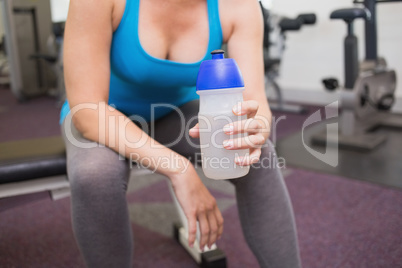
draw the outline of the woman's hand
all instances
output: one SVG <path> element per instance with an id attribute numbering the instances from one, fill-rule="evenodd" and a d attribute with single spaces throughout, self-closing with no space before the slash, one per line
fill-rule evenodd
<path id="1" fill-rule="evenodd" d="M 250 149 L 250 154 L 245 157 L 240 157 L 235 159 L 236 164 L 242 166 L 250 165 L 259 161 L 262 146 L 266 141 L 269 135 L 269 123 L 266 119 L 260 120 L 255 118 L 259 108 L 259 102 L 252 100 L 244 101 L 234 106 L 232 110 L 233 114 L 238 116 L 247 115 L 247 119 L 235 122 L 225 125 L 223 129 L 224 133 L 231 135 L 241 133 L 247 133 L 248 135 L 242 138 L 228 139 L 223 142 L 223 147 L 229 150 Z M 199 128 L 198 124 L 191 129 L 190 129 L 189 133 L 191 137 L 195 138 L 199 137 Z"/>
<path id="2" fill-rule="evenodd" d="M 247 119 L 240 121 L 234 122 L 230 124 L 225 125 L 223 129 L 226 134 L 231 135 L 241 133 L 247 133 L 248 135 L 244 137 L 232 139 L 228 139 L 223 142 L 224 148 L 231 150 L 246 149 L 250 149 L 250 153 L 248 156 L 236 158 L 235 160 L 236 164 L 241 166 L 250 165 L 254 163 L 258 162 L 261 154 L 261 148 L 263 144 L 265 144 L 267 137 L 264 136 L 264 130 L 263 125 L 260 121 L 255 118 L 259 108 L 259 102 L 252 100 L 248 100 L 250 101 L 245 101 L 234 106 L 232 110 L 234 114 L 238 116 L 247 115 Z"/>
<path id="3" fill-rule="evenodd" d="M 223 218 L 217 206 L 215 198 L 211 195 L 200 179 L 193 166 L 190 164 L 188 169 L 183 173 L 177 174 L 170 177 L 174 191 L 188 221 L 188 242 L 190 247 L 192 247 L 196 239 L 197 224 L 197 219 L 199 223 L 201 236 L 200 239 L 200 249 L 203 250 L 205 245 L 211 246 L 221 237 L 223 230 Z"/>

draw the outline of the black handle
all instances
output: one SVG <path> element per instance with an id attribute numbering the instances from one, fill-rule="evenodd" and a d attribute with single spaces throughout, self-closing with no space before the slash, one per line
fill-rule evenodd
<path id="1" fill-rule="evenodd" d="M 313 13 L 307 13 L 305 14 L 300 14 L 297 18 L 302 20 L 303 22 L 303 24 L 310 25 L 311 25 L 315 24 L 317 19 L 316 20 L 316 15 Z"/>

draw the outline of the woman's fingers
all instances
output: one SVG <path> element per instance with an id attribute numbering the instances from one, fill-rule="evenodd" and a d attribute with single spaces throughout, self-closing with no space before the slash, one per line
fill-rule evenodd
<path id="1" fill-rule="evenodd" d="M 247 100 L 249 101 L 244 101 L 235 105 L 232 110 L 235 115 L 248 115 L 249 119 L 250 118 L 255 116 L 257 112 L 259 107 L 259 103 L 257 101 L 253 100 Z"/>
<path id="2" fill-rule="evenodd" d="M 264 136 L 260 133 L 257 134 L 248 136 L 240 138 L 230 139 L 223 141 L 223 145 L 225 149 L 232 150 L 245 149 L 254 148 L 258 148 L 262 146 L 265 142 L 265 140 Z"/>
<path id="3" fill-rule="evenodd" d="M 238 157 L 235 159 L 235 163 L 240 166 L 248 166 L 253 164 L 259 161 L 261 154 L 261 150 L 260 148 L 250 149 L 250 154 L 246 156 L 242 157 Z"/>
<path id="4" fill-rule="evenodd" d="M 207 205 L 203 207 L 199 210 L 198 217 L 200 228 L 201 237 L 200 238 L 200 249 L 203 250 L 206 244 L 210 248 L 222 234 L 223 230 L 223 218 L 216 204 L 215 199 Z"/>
<path id="5" fill-rule="evenodd" d="M 194 127 L 189 130 L 189 135 L 193 138 L 199 138 L 199 124 L 197 123 Z"/>
<path id="6" fill-rule="evenodd" d="M 214 211 L 218 226 L 218 230 L 217 239 L 220 239 L 222 235 L 223 231 L 223 226 L 224 220 L 220 211 L 218 207 L 216 206 L 215 210 Z"/>
<path id="7" fill-rule="evenodd" d="M 224 133 L 229 135 L 241 133 L 248 133 L 252 134 L 261 132 L 262 128 L 262 127 L 261 123 L 253 118 L 249 118 L 249 119 L 238 121 L 225 125 L 223 128 Z"/>
<path id="8" fill-rule="evenodd" d="M 198 214 L 198 218 L 200 229 L 200 248 L 202 252 L 205 246 L 208 242 L 209 240 L 210 228 L 206 210 L 202 208 L 199 212 Z"/>
<path id="9" fill-rule="evenodd" d="M 193 247 L 194 243 L 196 239 L 197 224 L 195 223 L 197 222 L 195 212 L 194 214 L 187 217 L 188 225 L 188 243 L 190 247 Z"/>
<path id="10" fill-rule="evenodd" d="M 216 242 L 218 235 L 218 225 L 217 220 L 215 214 L 215 209 L 213 209 L 208 211 L 208 219 L 210 230 L 209 239 L 207 244 L 209 248 Z"/>

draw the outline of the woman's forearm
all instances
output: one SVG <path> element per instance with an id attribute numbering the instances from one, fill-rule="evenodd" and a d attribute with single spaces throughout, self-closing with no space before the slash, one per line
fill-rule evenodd
<path id="1" fill-rule="evenodd" d="M 152 170 L 167 176 L 171 178 L 180 173 L 184 173 L 190 165 L 189 160 L 157 142 L 148 135 L 140 128 L 135 124 L 126 116 L 117 110 L 104 103 L 100 103 L 96 109 L 81 109 L 73 114 L 72 120 L 75 126 L 82 134 L 85 138 L 107 146 L 121 155 L 129 159 L 140 163 L 146 167 Z"/>

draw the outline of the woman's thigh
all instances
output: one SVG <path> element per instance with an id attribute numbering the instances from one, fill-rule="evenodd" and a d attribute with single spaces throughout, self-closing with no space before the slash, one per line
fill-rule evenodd
<path id="1" fill-rule="evenodd" d="M 193 100 L 179 107 L 178 108 L 162 118 L 157 120 L 150 125 L 150 134 L 154 139 L 168 147 L 174 151 L 188 158 L 192 161 L 196 158 L 200 151 L 199 146 L 199 139 L 190 137 L 189 135 L 189 131 L 198 121 L 199 100 Z"/>

